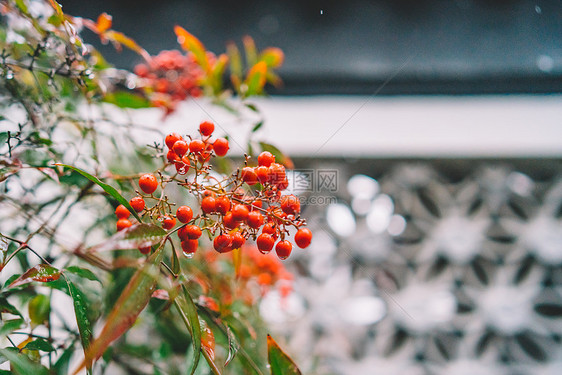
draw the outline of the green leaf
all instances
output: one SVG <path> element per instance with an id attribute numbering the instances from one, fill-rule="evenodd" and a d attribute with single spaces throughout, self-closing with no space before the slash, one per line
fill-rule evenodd
<path id="1" fill-rule="evenodd" d="M 240 347 L 240 345 L 234 334 L 228 325 L 226 325 L 228 341 L 229 350 L 228 352 L 228 356 L 225 362 L 225 367 L 233 360 Z"/>
<path id="2" fill-rule="evenodd" d="M 0 132 L 0 146 L 1 146 L 6 143 L 9 137 L 9 136 L 8 132 Z"/>
<path id="3" fill-rule="evenodd" d="M 48 282 L 58 280 L 61 274 L 59 270 L 49 265 L 45 264 L 40 264 L 30 269 L 11 283 L 7 288 L 12 288 L 33 282 L 34 281 L 44 282 Z"/>
<path id="4" fill-rule="evenodd" d="M 280 48 L 274 47 L 269 47 L 262 51 L 259 57 L 259 61 L 264 61 L 268 67 L 272 68 L 276 68 L 280 67 L 283 63 L 284 59 L 284 54 Z"/>
<path id="5" fill-rule="evenodd" d="M 71 266 L 66 268 L 66 271 L 70 272 L 79 276 L 83 278 L 85 278 L 92 281 L 96 281 L 100 283 L 101 285 L 101 282 L 97 276 L 90 270 L 85 268 L 83 268 L 76 266 Z"/>
<path id="6" fill-rule="evenodd" d="M 221 54 L 217 59 L 214 65 L 211 69 L 211 71 L 207 79 L 208 83 L 212 86 L 214 94 L 220 94 L 222 89 L 224 71 L 228 62 L 228 56 L 225 54 Z"/>
<path id="7" fill-rule="evenodd" d="M 265 62 L 261 61 L 252 66 L 247 76 L 245 82 L 247 86 L 246 96 L 256 95 L 261 93 L 266 82 L 267 66 Z"/>
<path id="8" fill-rule="evenodd" d="M 70 361 L 75 350 L 75 346 L 73 341 L 72 344 L 68 347 L 66 349 L 63 353 L 57 360 L 55 364 L 53 366 L 54 371 L 55 369 L 56 374 L 65 375 L 69 373 L 69 367 Z"/>
<path id="9" fill-rule="evenodd" d="M 8 313 L 22 317 L 21 313 L 12 305 L 9 303 L 5 297 L 0 297 L 0 313 Z"/>
<path id="10" fill-rule="evenodd" d="M 50 313 L 50 300 L 48 296 L 42 294 L 38 294 L 29 302 L 28 309 L 29 314 L 32 325 L 35 326 L 41 325 L 48 321 Z"/>
<path id="11" fill-rule="evenodd" d="M 254 126 L 251 131 L 252 133 L 257 131 L 258 130 L 263 126 L 264 122 L 262 121 L 259 122 L 255 125 Z"/>
<path id="12" fill-rule="evenodd" d="M 9 320 L 4 320 L 2 325 L 0 328 L 0 336 L 3 336 L 8 334 L 15 330 L 19 329 L 24 323 L 24 321 L 21 317 L 17 319 Z"/>
<path id="13" fill-rule="evenodd" d="M 28 10 L 27 6 L 24 1 L 25 0 L 15 0 L 16 5 L 24 14 L 28 14 Z"/>
<path id="14" fill-rule="evenodd" d="M 245 51 L 246 59 L 248 66 L 252 66 L 255 65 L 258 61 L 257 53 L 257 49 L 254 41 L 252 37 L 248 36 L 244 36 L 242 39 Z"/>
<path id="15" fill-rule="evenodd" d="M 178 254 L 174 246 L 171 247 L 173 247 L 172 249 L 171 266 L 172 270 L 175 274 L 179 274 L 181 271 L 181 267 L 179 259 Z"/>
<path id="16" fill-rule="evenodd" d="M 24 349 L 31 350 L 38 350 L 46 352 L 50 352 L 55 351 L 55 349 L 52 345 L 52 344 L 47 341 L 43 339 L 37 339 L 33 341 L 32 341 L 25 345 Z"/>
<path id="17" fill-rule="evenodd" d="M 193 351 L 194 355 L 192 367 L 190 373 L 190 375 L 194 374 L 199 362 L 201 350 L 201 330 L 198 313 L 195 305 L 190 295 L 185 286 L 182 286 L 182 292 L 184 292 L 174 299 L 174 304 L 192 337 Z"/>
<path id="18" fill-rule="evenodd" d="M 17 279 L 22 275 L 18 274 L 13 274 L 15 275 L 11 275 L 6 281 L 4 285 L 5 289 L 6 288 Z"/>
<path id="19" fill-rule="evenodd" d="M 97 359 L 104 353 L 111 343 L 117 339 L 132 327 L 139 315 L 147 305 L 156 286 L 160 263 L 164 253 L 164 246 L 160 246 L 147 260 L 145 264 L 135 272 L 127 285 L 113 307 L 99 336 L 92 341 L 86 352 L 85 359 L 80 368 L 85 366 L 90 367 L 93 360 Z"/>
<path id="20" fill-rule="evenodd" d="M 144 108 L 148 108 L 151 106 L 149 100 L 139 95 L 128 92 L 122 91 L 117 91 L 119 92 L 110 93 L 104 96 L 103 101 L 109 103 L 113 104 L 120 108 L 130 108 L 135 109 Z"/>
<path id="21" fill-rule="evenodd" d="M 91 248 L 87 251 L 105 251 L 127 249 L 135 249 L 135 248 L 151 246 L 158 244 L 166 237 L 167 233 L 162 227 L 152 224 L 139 223 L 120 231 L 102 243 Z"/>
<path id="22" fill-rule="evenodd" d="M 276 162 L 282 164 L 286 167 L 293 170 L 294 166 L 292 160 L 276 147 L 268 143 L 263 142 L 259 142 L 260 148 L 261 146 L 262 151 L 266 151 L 270 152 L 275 156 L 276 160 Z"/>
<path id="23" fill-rule="evenodd" d="M 300 371 L 296 365 L 291 359 L 278 345 L 272 337 L 269 335 L 267 336 L 268 354 L 268 360 L 271 370 L 271 375 L 301 375 Z"/>
<path id="24" fill-rule="evenodd" d="M 106 192 L 120 203 L 124 205 L 133 215 L 139 222 L 142 222 L 141 218 L 138 215 L 135 210 L 131 207 L 129 203 L 116 189 L 109 185 L 103 182 L 96 177 L 78 168 L 69 165 L 63 164 L 54 164 L 59 165 L 68 168 L 77 172 L 102 188 Z"/>
<path id="25" fill-rule="evenodd" d="M 24 354 L 19 353 L 13 350 L 4 349 L 0 349 L 0 354 L 9 360 L 11 364 L 11 368 L 14 374 L 23 375 L 49 375 L 48 370 L 43 366 L 39 364 L 34 362 L 28 357 Z"/>
<path id="26" fill-rule="evenodd" d="M 245 103 L 244 105 L 249 109 L 253 111 L 254 112 L 258 113 L 260 112 L 258 108 L 255 104 L 251 103 Z"/>
<path id="27" fill-rule="evenodd" d="M 93 336 L 92 325 L 88 317 L 89 304 L 83 292 L 79 289 L 69 280 L 65 277 L 68 288 L 68 292 L 73 300 L 74 309 L 81 340 L 85 355 L 90 346 Z M 92 366 L 88 366 L 89 369 Z"/>

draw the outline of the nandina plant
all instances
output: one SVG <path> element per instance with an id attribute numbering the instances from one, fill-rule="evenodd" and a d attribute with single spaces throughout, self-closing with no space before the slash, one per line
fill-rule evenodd
<path id="1" fill-rule="evenodd" d="M 255 306 L 262 296 L 275 287 L 283 296 L 291 292 L 292 276 L 282 263 L 293 251 L 293 244 L 306 249 L 313 237 L 301 215 L 299 198 L 283 193 L 288 185 L 286 169 L 292 162 L 274 146 L 251 139 L 244 159 L 229 159 L 230 140 L 212 120 L 201 122 L 191 134 L 159 133 L 160 126 L 149 130 L 116 120 L 115 112 L 150 107 L 163 108 L 164 118 L 177 109 L 178 102 L 199 97 L 234 111 L 239 107 L 260 114 L 248 98 L 262 94 L 266 84 L 280 82 L 274 71 L 283 61 L 283 53 L 275 47 L 258 52 L 251 38 L 243 38 L 247 67 L 234 43 L 218 56 L 206 50 L 200 40 L 178 25 L 173 30 L 183 51 L 164 51 L 152 57 L 132 39 L 112 28 L 111 16 L 102 13 L 95 21 L 66 15 L 55 1 L 14 0 L 1 3 L 0 56 L 1 75 L 0 134 L 0 280 L 0 373 L 31 374 L 104 373 L 157 374 L 202 373 L 225 374 L 300 374 L 297 367 L 268 334 Z M 131 72 L 113 68 L 80 34 L 83 27 L 92 31 L 105 43 L 134 50 L 142 61 Z M 153 144 L 137 144 L 132 134 L 148 131 Z M 264 121 L 250 124 L 252 133 L 258 132 Z"/>

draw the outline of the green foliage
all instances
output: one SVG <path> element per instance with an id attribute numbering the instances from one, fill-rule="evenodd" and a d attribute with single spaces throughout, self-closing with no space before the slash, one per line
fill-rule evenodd
<path id="1" fill-rule="evenodd" d="M 268 350 L 268 357 L 269 363 L 271 367 L 271 375 L 300 375 L 301 373 L 296 365 L 285 352 L 284 352 L 270 335 L 267 336 Z"/>
<path id="2" fill-rule="evenodd" d="M 79 360 L 89 373 L 108 364 L 121 367 L 125 372 L 136 373 L 140 367 L 150 367 L 154 374 L 203 373 L 208 370 L 215 374 L 266 374 L 267 364 L 265 356 L 265 327 L 252 300 L 260 297 L 258 289 L 240 287 L 238 275 L 243 257 L 242 251 L 236 251 L 235 261 L 225 258 L 210 263 L 204 257 L 188 259 L 167 240 L 174 231 L 166 231 L 156 224 L 157 213 L 140 215 L 130 207 L 128 199 L 136 194 L 137 171 L 160 164 L 163 159 L 162 137 L 156 135 L 154 145 L 138 145 L 131 134 L 136 131 L 135 124 L 122 124 L 103 110 L 118 111 L 160 106 L 156 99 L 162 94 L 142 86 L 143 81 L 131 72 L 116 70 L 77 33 L 78 20 L 66 14 L 55 0 L 45 1 L 45 14 L 37 16 L 27 0 L 8 0 L 1 5 L 10 16 L 0 18 L 0 97 L 0 123 L 0 183 L 1 195 L 0 270 L 12 272 L 0 290 L 0 338 L 8 337 L 15 347 L 0 349 L 0 364 L 15 374 L 68 374 L 78 371 L 69 364 Z M 235 45 L 228 45 L 226 54 L 212 55 L 196 37 L 180 27 L 175 28 L 180 44 L 195 61 L 202 77 L 195 84 L 217 104 L 229 109 L 241 119 L 244 111 L 251 113 L 250 133 L 258 132 L 263 125 L 259 108 L 244 100 L 253 95 L 263 95 L 266 83 L 278 84 L 274 71 L 283 61 L 283 53 L 274 47 L 259 51 L 250 37 L 244 38 L 244 59 Z M 133 40 L 112 28 L 111 16 L 103 14 L 96 20 L 80 19 L 81 24 L 117 48 L 126 47 L 138 53 L 147 63 L 153 58 Z M 111 205 L 123 204 L 130 212 L 133 225 L 115 234 Z M 66 332 L 66 338 L 52 337 L 51 331 L 62 309 L 72 308 L 78 329 L 62 325 L 55 328 Z M 259 148 L 273 152 L 282 163 L 291 161 L 272 145 L 261 143 Z M 137 329 L 151 337 L 145 342 L 134 342 L 127 333 Z M 224 85 L 227 74 L 241 103 L 231 105 L 232 93 Z M 55 302 L 62 292 L 67 295 L 68 305 L 60 306 Z M 142 256 L 136 249 L 152 247 L 150 256 Z M 14 18 L 29 26 L 21 30 L 11 23 Z M 104 322 L 97 337 L 93 332 L 98 319 Z M 229 160 L 221 161 L 226 171 Z M 80 227 L 82 219 L 90 224 Z M 89 115 L 100 112 L 100 118 Z"/>

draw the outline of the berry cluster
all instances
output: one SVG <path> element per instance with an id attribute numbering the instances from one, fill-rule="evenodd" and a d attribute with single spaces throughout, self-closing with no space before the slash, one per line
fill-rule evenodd
<path id="1" fill-rule="evenodd" d="M 150 93 L 161 94 L 151 96 L 152 101 L 154 106 L 159 106 L 168 101 L 175 103 L 184 100 L 188 97 L 199 97 L 202 93 L 200 86 L 200 82 L 203 76 L 203 72 L 197 63 L 193 55 L 189 53 L 185 55 L 177 50 L 163 51 L 153 57 L 148 64 L 139 64 L 134 69 L 135 74 L 143 79 L 143 88 Z M 214 55 L 209 54 L 208 58 L 215 59 Z"/>
<path id="2" fill-rule="evenodd" d="M 176 226 L 176 220 L 184 225 L 175 230 L 181 242 L 181 247 L 186 257 L 192 257 L 199 246 L 198 240 L 206 230 L 213 237 L 213 248 L 220 253 L 226 253 L 242 247 L 248 239 L 254 240 L 260 253 L 268 254 L 273 248 L 280 259 L 286 259 L 291 253 L 293 246 L 289 239 L 291 227 L 295 229 L 294 242 L 301 248 L 306 248 L 311 242 L 312 232 L 304 227 L 307 223 L 299 216 L 301 208 L 299 199 L 293 195 L 283 195 L 282 191 L 288 187 L 285 167 L 275 162 L 275 156 L 266 150 L 257 157 L 257 166 L 250 166 L 251 159 L 246 157 L 245 166 L 222 180 L 210 175 L 211 167 L 209 163 L 212 157 L 226 155 L 229 149 L 228 139 L 222 138 L 211 139 L 215 128 L 213 123 L 206 121 L 199 125 L 200 138 L 185 137 L 175 133 L 168 134 L 164 140 L 167 147 L 165 170 L 157 174 L 158 178 L 153 174 L 143 174 L 138 182 L 140 188 L 146 195 L 141 194 L 131 199 L 130 204 L 136 211 L 159 221 L 164 229 L 171 230 Z M 184 187 L 199 199 L 199 213 L 195 213 L 191 207 L 184 205 L 177 208 L 174 215 L 171 210 L 173 205 L 163 193 L 159 197 L 154 195 L 159 186 L 163 189 L 170 181 Z M 128 210 L 123 206 L 119 206 L 116 211 L 118 218 L 117 229 L 120 230 L 132 225 L 128 218 Z M 171 166 L 175 169 L 169 177 L 165 175 L 166 168 Z M 156 204 L 151 207 L 146 207 L 146 199 L 154 200 Z M 145 253 L 151 249 L 140 249 Z"/>

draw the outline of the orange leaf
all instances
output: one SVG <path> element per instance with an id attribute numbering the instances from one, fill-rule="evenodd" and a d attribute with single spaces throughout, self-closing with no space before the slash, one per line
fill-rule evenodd
<path id="1" fill-rule="evenodd" d="M 283 63 L 284 59 L 284 54 L 282 50 L 278 48 L 274 47 L 270 47 L 262 51 L 259 58 L 259 61 L 264 61 L 268 67 L 272 68 L 276 68 L 280 67 Z"/>
<path id="2" fill-rule="evenodd" d="M 246 80 L 246 83 L 248 87 L 246 94 L 248 96 L 257 94 L 261 93 L 262 90 L 266 82 L 267 65 L 264 61 L 260 61 L 253 66 L 248 73 Z"/>
<path id="3" fill-rule="evenodd" d="M 213 332 L 207 324 L 205 320 L 200 318 L 201 339 L 201 343 L 203 350 L 205 350 L 211 359 L 211 360 L 215 360 L 215 338 Z"/>
<path id="4" fill-rule="evenodd" d="M 184 50 L 192 53 L 195 57 L 197 63 L 207 72 L 208 64 L 205 47 L 200 40 L 180 26 L 176 25 L 174 28 L 174 31 L 177 36 L 177 40 Z"/>
<path id="5" fill-rule="evenodd" d="M 112 22 L 112 16 L 104 12 L 98 16 L 96 27 L 97 27 L 98 33 L 103 33 L 111 28 Z"/>
<path id="6" fill-rule="evenodd" d="M 118 46 L 122 44 L 128 48 L 136 52 L 140 55 L 146 60 L 149 61 L 151 58 L 147 51 L 141 47 L 132 39 L 121 32 L 119 32 L 112 30 L 108 30 L 102 34 L 105 38 L 113 43 Z"/>

